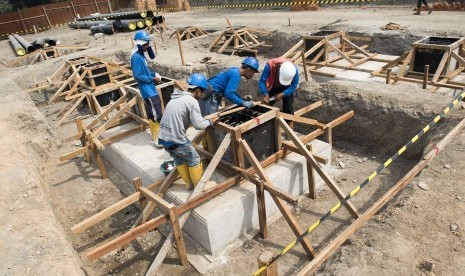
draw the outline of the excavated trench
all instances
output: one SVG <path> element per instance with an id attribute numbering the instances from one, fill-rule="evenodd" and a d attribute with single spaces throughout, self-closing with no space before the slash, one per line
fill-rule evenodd
<path id="1" fill-rule="evenodd" d="M 366 148 L 377 154 L 393 154 L 406 143 L 421 129 L 442 110 L 445 105 L 451 101 L 450 97 L 424 92 L 412 86 L 403 85 L 389 86 L 382 84 L 345 81 L 331 81 L 326 83 L 306 82 L 302 81 L 297 91 L 294 104 L 295 110 L 301 108 L 317 101 L 323 101 L 323 106 L 305 115 L 326 123 L 352 110 L 355 112 L 355 116 L 334 129 L 333 135 L 334 147 L 339 150 L 347 143 Z M 371 51 L 387 54 L 394 54 L 398 55 L 409 49 L 409 45 L 420 38 L 412 35 L 398 36 L 387 36 L 383 34 L 375 34 L 369 46 Z M 437 138 L 443 135 L 460 119 L 453 113 L 437 125 L 404 154 L 402 158 L 413 159 L 405 163 L 410 165 L 422 155 L 427 147 Z M 300 39 L 301 34 L 291 34 L 280 32 L 276 32 L 268 37 L 268 42 L 274 46 L 265 52 L 260 53 L 260 62 L 268 58 L 279 56 L 286 51 Z M 191 73 L 191 68 L 157 64 L 156 69 L 161 75 L 176 79 L 183 79 Z M 238 92 L 242 95 L 251 94 L 256 101 L 260 99 L 257 84 L 258 76 L 251 80 L 243 80 Z M 210 77 L 227 68 L 223 65 L 209 65 L 205 73 Z M 48 98 L 48 94 L 44 94 L 33 98 L 37 106 L 41 106 Z M 303 133 L 308 133 L 311 129 L 296 125 L 296 130 Z M 121 271 L 132 270 L 121 264 Z M 399 41 L 399 43 L 386 43 L 386 41 Z M 105 274 L 105 268 L 101 268 L 101 274 Z M 357 148 L 352 148 L 352 153 L 357 152 Z M 126 61 L 128 57 L 120 58 Z"/>

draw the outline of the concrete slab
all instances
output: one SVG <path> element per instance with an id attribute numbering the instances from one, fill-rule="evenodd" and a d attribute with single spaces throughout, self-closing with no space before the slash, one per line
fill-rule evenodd
<path id="1" fill-rule="evenodd" d="M 232 188 L 222 194 L 193 210 L 182 231 L 189 236 L 189 242 L 192 246 L 188 250 L 189 259 L 195 268 L 202 272 L 206 272 L 216 263 L 221 256 L 229 253 L 258 232 L 258 216 L 254 184 L 245 181 L 240 185 Z M 145 186 L 164 177 L 158 166 L 164 161 L 172 158 L 163 150 L 156 149 L 150 141 L 150 136 L 148 132 L 142 132 L 107 146 L 102 155 L 129 181 L 140 175 Z M 308 183 L 305 157 L 292 153 L 278 163 L 267 168 L 266 172 L 273 184 L 294 195 L 300 195 L 308 191 Z M 164 197 L 167 201 L 179 204 L 185 201 L 191 192 L 186 190 L 180 185 L 173 185 Z M 282 215 L 267 192 L 266 201 L 268 223 L 272 223 Z M 315 139 L 311 144 L 315 152 L 329 160 L 331 156 L 331 145 Z M 226 179 L 216 171 L 209 184 L 216 185 Z M 108 132 L 109 135 L 121 129 L 129 129 L 133 125 L 129 123 L 113 129 Z M 317 175 L 317 187 L 321 187 L 324 181 Z M 189 129 L 188 136 L 192 139 L 197 131 Z M 127 187 L 125 194 L 130 194 L 134 191 L 132 187 Z M 330 162 L 322 167 L 326 171 L 330 171 Z"/>

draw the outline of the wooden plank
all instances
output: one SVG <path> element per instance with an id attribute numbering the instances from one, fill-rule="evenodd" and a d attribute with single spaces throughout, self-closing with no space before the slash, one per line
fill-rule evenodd
<path id="1" fill-rule="evenodd" d="M 50 99 L 48 102 L 48 104 L 50 104 L 54 102 L 60 95 L 63 90 L 64 90 L 66 86 L 70 84 L 71 81 L 75 79 L 76 74 L 78 74 L 81 69 L 81 66 L 79 66 L 68 78 L 60 87 Z"/>
<path id="2" fill-rule="evenodd" d="M 135 105 L 137 100 L 138 99 L 134 98 L 127 103 L 112 117 L 105 123 L 96 130 L 93 133 L 93 137 L 97 137 L 101 135 L 108 127 L 110 125 L 128 111 L 131 107 Z"/>
<path id="3" fill-rule="evenodd" d="M 188 265 L 188 259 L 186 251 L 185 243 L 183 237 L 182 230 L 179 221 L 178 215 L 173 204 L 171 204 L 171 206 L 169 210 L 169 215 L 172 227 L 172 231 L 180 260 L 181 265 L 186 266 Z"/>
<path id="4" fill-rule="evenodd" d="M 433 77 L 431 81 L 434 83 L 434 82 L 438 81 L 439 78 L 441 74 L 444 69 L 445 65 L 448 60 L 449 56 L 449 52 L 445 52 L 445 53 L 442 58 Z"/>
<path id="5" fill-rule="evenodd" d="M 141 177 L 135 177 L 133 180 L 133 184 L 136 192 L 140 191 L 140 188 L 144 186 L 143 185 L 142 182 Z M 141 198 L 139 201 L 140 205 L 142 210 L 144 210 L 147 204 L 147 199 L 145 198 Z"/>
<path id="6" fill-rule="evenodd" d="M 363 227 L 366 222 L 377 213 L 393 198 L 408 185 L 413 178 L 423 170 L 440 151 L 444 149 L 444 148 L 465 125 L 465 120 L 463 120 L 437 144 L 434 149 L 430 151 L 427 155 L 400 180 L 382 196 L 366 211 L 356 220 L 340 234 L 327 246 L 306 266 L 296 275 L 302 276 L 305 275 L 310 275 L 318 269 L 342 244 L 353 234 L 358 230 Z"/>
<path id="7" fill-rule="evenodd" d="M 273 252 L 267 250 L 262 253 L 261 253 L 257 259 L 258 263 L 258 267 L 259 269 L 264 266 L 268 264 L 273 258 L 274 256 Z M 277 262 L 274 262 L 268 266 L 263 272 L 258 275 L 260 276 L 278 276 Z"/>
<path id="8" fill-rule="evenodd" d="M 59 158 L 60 162 L 61 162 L 74 158 L 83 154 L 88 154 L 89 152 L 89 150 L 87 146 L 85 146 L 73 151 L 73 152 L 68 153 L 60 156 Z"/>
<path id="9" fill-rule="evenodd" d="M 215 45 L 219 42 L 226 32 L 224 29 L 216 38 L 209 47 L 208 50 L 211 51 L 214 46 L 217 46 Z"/>
<path id="10" fill-rule="evenodd" d="M 142 186 L 139 189 L 141 193 L 142 194 L 148 199 L 155 202 L 162 211 L 166 213 L 170 213 L 171 205 L 171 204 L 166 201 L 161 197 L 157 195 L 148 189 Z"/>
<path id="11" fill-rule="evenodd" d="M 324 129 L 325 128 L 325 124 L 321 123 L 316 120 L 299 116 L 297 115 L 293 115 L 284 113 L 280 113 L 279 117 L 283 118 L 283 119 L 300 123 L 314 126 L 318 128 Z"/>
<path id="12" fill-rule="evenodd" d="M 188 198 L 188 200 L 195 196 L 201 194 L 203 189 L 204 184 L 209 180 L 219 162 L 228 148 L 231 141 L 231 134 L 228 133 L 223 140 L 210 163 L 201 178 L 199 182 L 195 187 L 193 192 Z M 171 248 L 173 240 L 173 232 L 171 231 L 168 235 L 164 243 L 158 253 L 157 256 L 147 272 L 146 275 L 154 275 L 158 270 L 166 256 Z M 190 214 L 189 212 L 180 216 L 179 222 L 180 228 L 182 228 Z"/>
<path id="13" fill-rule="evenodd" d="M 331 43 L 329 42 L 325 44 L 335 51 L 341 56 L 349 62 L 349 63 L 354 64 L 356 63 L 348 56 Z"/>
<path id="14" fill-rule="evenodd" d="M 118 202 L 108 207 L 96 214 L 88 218 L 76 225 L 71 228 L 71 231 L 75 234 L 81 234 L 86 230 L 119 211 L 134 203 L 139 201 L 142 197 L 140 193 L 136 192 L 130 196 L 125 198 Z"/>
<path id="15" fill-rule="evenodd" d="M 451 51 L 451 57 L 452 57 L 457 60 L 457 61 L 461 66 L 465 66 L 465 59 L 453 51 Z"/>
<path id="16" fill-rule="evenodd" d="M 306 164 L 307 173 L 308 179 L 309 193 L 309 197 L 313 199 L 316 199 L 317 194 L 316 185 L 316 174 L 314 170 L 311 165 L 311 163 L 307 161 Z M 311 153 L 312 151 L 312 146 L 313 145 L 309 144 L 308 143 L 307 148 Z"/>
<path id="17" fill-rule="evenodd" d="M 94 150 L 93 148 L 94 157 L 96 161 L 98 167 L 101 173 L 103 179 L 109 178 L 108 177 L 108 175 L 102 159 L 99 151 L 96 147 Z"/>
<path id="18" fill-rule="evenodd" d="M 399 77 L 404 76 L 406 72 L 407 66 L 410 62 L 412 58 L 414 50 L 410 50 L 401 67 L 397 73 L 396 76 Z"/>
<path id="19" fill-rule="evenodd" d="M 306 148 L 304 145 L 287 124 L 281 117 L 280 119 L 280 123 L 285 132 L 294 143 L 301 152 L 301 153 L 325 182 L 328 186 L 338 198 L 340 200 L 344 199 L 346 195 L 343 192 L 331 178 L 326 174 L 310 152 Z M 344 205 L 352 216 L 355 218 L 358 218 L 359 214 L 356 208 L 352 204 L 351 202 L 346 202 Z"/>
<path id="20" fill-rule="evenodd" d="M 83 95 L 75 101 L 72 107 L 68 109 L 68 110 L 56 124 L 57 127 L 61 125 L 68 117 L 77 107 L 82 101 L 85 97 L 85 95 Z"/>
<path id="21" fill-rule="evenodd" d="M 110 113 L 112 111 L 117 107 L 123 103 L 127 100 L 127 96 L 125 95 L 124 95 L 118 99 L 112 106 L 106 109 L 93 120 L 88 126 L 89 130 L 93 128 L 99 123 L 107 117 Z"/>
<path id="22" fill-rule="evenodd" d="M 323 103 L 322 101 L 318 101 L 318 102 L 313 103 L 305 107 L 294 112 L 294 115 L 299 116 L 301 116 L 323 105 Z"/>
<path id="23" fill-rule="evenodd" d="M 295 45 L 280 57 L 281 58 L 288 58 L 289 55 L 293 53 L 302 46 L 303 42 L 303 39 L 301 40 Z"/>
<path id="24" fill-rule="evenodd" d="M 367 57 L 370 57 L 370 54 L 364 50 L 347 39 L 347 38 L 344 37 L 342 38 L 344 42 L 348 44 L 357 51 L 361 53 Z"/>
<path id="25" fill-rule="evenodd" d="M 261 179 L 271 186 L 271 180 L 266 174 L 263 168 L 258 161 L 249 146 L 246 141 L 241 139 L 239 142 L 244 151 L 245 154 L 248 159 Z M 273 199 L 296 236 L 300 236 L 303 232 L 296 220 L 292 215 L 285 205 L 283 201 L 274 195 L 270 194 Z M 303 238 L 300 242 L 309 257 L 315 256 L 315 252 L 307 238 Z M 266 215 L 264 218 L 265 225 L 264 226 L 266 230 Z M 265 208 L 264 204 L 262 208 Z"/>
<path id="26" fill-rule="evenodd" d="M 283 148 L 284 148 L 293 152 L 301 154 L 298 148 L 296 147 L 292 141 L 283 141 L 282 144 Z M 325 157 L 311 151 L 311 153 L 314 157 L 316 161 L 320 163 L 325 165 L 329 163 L 330 162 L 327 157 L 326 159 Z"/>

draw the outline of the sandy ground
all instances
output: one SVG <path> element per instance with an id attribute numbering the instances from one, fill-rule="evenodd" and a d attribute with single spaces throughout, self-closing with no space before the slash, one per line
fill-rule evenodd
<path id="1" fill-rule="evenodd" d="M 0 232 L 3 241 L 0 245 L 1 275 L 143 275 L 160 247 L 161 235 L 156 231 L 142 237 L 122 251 L 114 252 L 95 262 L 87 262 L 84 253 L 101 242 L 126 230 L 139 213 L 138 209 L 130 207 L 79 236 L 71 234 L 70 227 L 123 198 L 117 186 L 130 184 L 108 165 L 110 179 L 102 180 L 95 164 L 88 164 L 81 158 L 62 163 L 58 163 L 58 156 L 73 149 L 74 143 L 62 143 L 62 139 L 75 132 L 75 126 L 70 124 L 54 129 L 55 115 L 61 104 L 50 106 L 43 104 L 49 94 L 30 94 L 44 116 L 39 123 L 34 120 L 41 116 L 34 107 L 18 104 L 2 95 L 0 125 L 5 150 L 0 171 L 9 177 L 1 177 L 2 226 Z M 337 251 L 316 273 L 323 275 L 465 275 L 464 233 L 465 189 L 463 151 L 465 135 L 462 131 L 421 175 Z M 460 23 L 465 17 L 464 12 L 435 12 L 431 15 L 412 16 L 411 7 L 389 8 L 363 6 L 356 8 L 327 9 L 317 12 L 294 12 L 279 10 L 253 10 L 203 11 L 171 13 L 165 15 L 168 25 L 172 28 L 195 25 L 208 30 L 219 30 L 226 27 L 225 15 L 231 20 L 235 26 L 246 26 L 287 33 L 290 39 L 313 32 L 322 27 L 372 35 L 388 34 L 412 42 L 418 37 L 432 35 L 465 35 Z M 90 49 L 38 64 L 0 69 L 0 77 L 12 79 L 22 89 L 27 89 L 30 84 L 51 75 L 61 64 L 63 60 L 85 54 L 127 61 L 131 46 L 132 33 L 124 33 L 97 39 L 82 32 L 62 27 L 45 32 L 43 36 L 55 36 L 61 40 L 63 45 L 89 45 Z M 190 67 L 181 67 L 176 42 L 167 40 L 171 30 L 163 38 L 155 37 L 159 53 L 155 65 L 169 77 L 182 78 L 194 70 L 212 75 L 223 67 L 237 65 L 242 58 L 211 54 L 206 49 L 214 35 L 183 44 L 186 60 L 194 64 Z M 336 138 L 333 159 L 335 180 L 345 192 L 349 192 L 390 156 L 374 147 L 366 147 Z M 224 259 L 223 263 L 207 274 L 211 275 L 244 275 L 252 273 L 257 267 L 256 257 L 265 250 L 280 251 L 295 238 L 283 219 L 269 226 L 269 237 L 265 241 L 258 237 L 247 242 Z M 400 158 L 363 192 L 354 199 L 354 203 L 362 212 L 412 167 L 417 161 Z M 337 202 L 330 190 L 324 188 L 316 201 L 304 197 L 293 211 L 303 227 L 309 226 Z M 311 235 L 311 242 L 319 251 L 351 221 L 347 211 L 341 210 Z M 278 261 L 280 275 L 293 275 L 307 263 L 302 247 L 298 245 Z M 160 270 L 159 275 L 197 275 L 195 268 L 179 266 L 176 250 L 172 250 Z M 4 63 L 15 59 L 7 41 L 0 41 L 0 55 Z M 407 31 L 383 31 L 379 28 L 392 21 L 406 27 Z M 20 172 L 8 170 L 16 167 L 24 167 L 31 171 L 28 175 L 32 180 L 20 177 Z M 200 64 L 200 60 L 207 55 L 219 63 L 211 67 Z M 294 44 L 284 41 L 269 51 L 277 52 L 290 47 Z M 426 259 L 434 264 L 433 272 L 428 272 L 423 266 Z M 436 129 L 435 136 L 444 135 L 449 127 Z M 429 103 L 439 109 L 443 104 L 443 100 Z M 421 180 L 429 188 L 425 191 L 417 185 Z M 463 117 L 463 111 L 456 110 L 454 116 Z M 8 117 L 13 109 L 20 115 Z M 45 216 L 37 216 L 38 210 L 42 210 Z M 339 166 L 339 162 L 345 162 L 345 169 Z M 3 85 L 8 85 L 8 80 L 1 79 Z M 35 203 L 31 205 L 20 204 L 26 201 Z M 31 228 L 30 223 L 44 228 Z M 28 35 L 31 40 L 40 35 Z M 406 104 L 405 108 L 414 109 Z"/>

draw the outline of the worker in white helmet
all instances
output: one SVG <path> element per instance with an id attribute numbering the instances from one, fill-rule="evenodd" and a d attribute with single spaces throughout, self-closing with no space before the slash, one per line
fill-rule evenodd
<path id="1" fill-rule="evenodd" d="M 260 90 L 264 97 L 263 100 L 264 104 L 272 105 L 276 102 L 283 100 L 283 112 L 289 114 L 294 114 L 293 107 L 294 94 L 299 82 L 299 76 L 297 68 L 293 63 L 293 62 L 286 59 L 276 58 L 268 61 L 265 66 L 261 75 L 258 85 Z"/>

